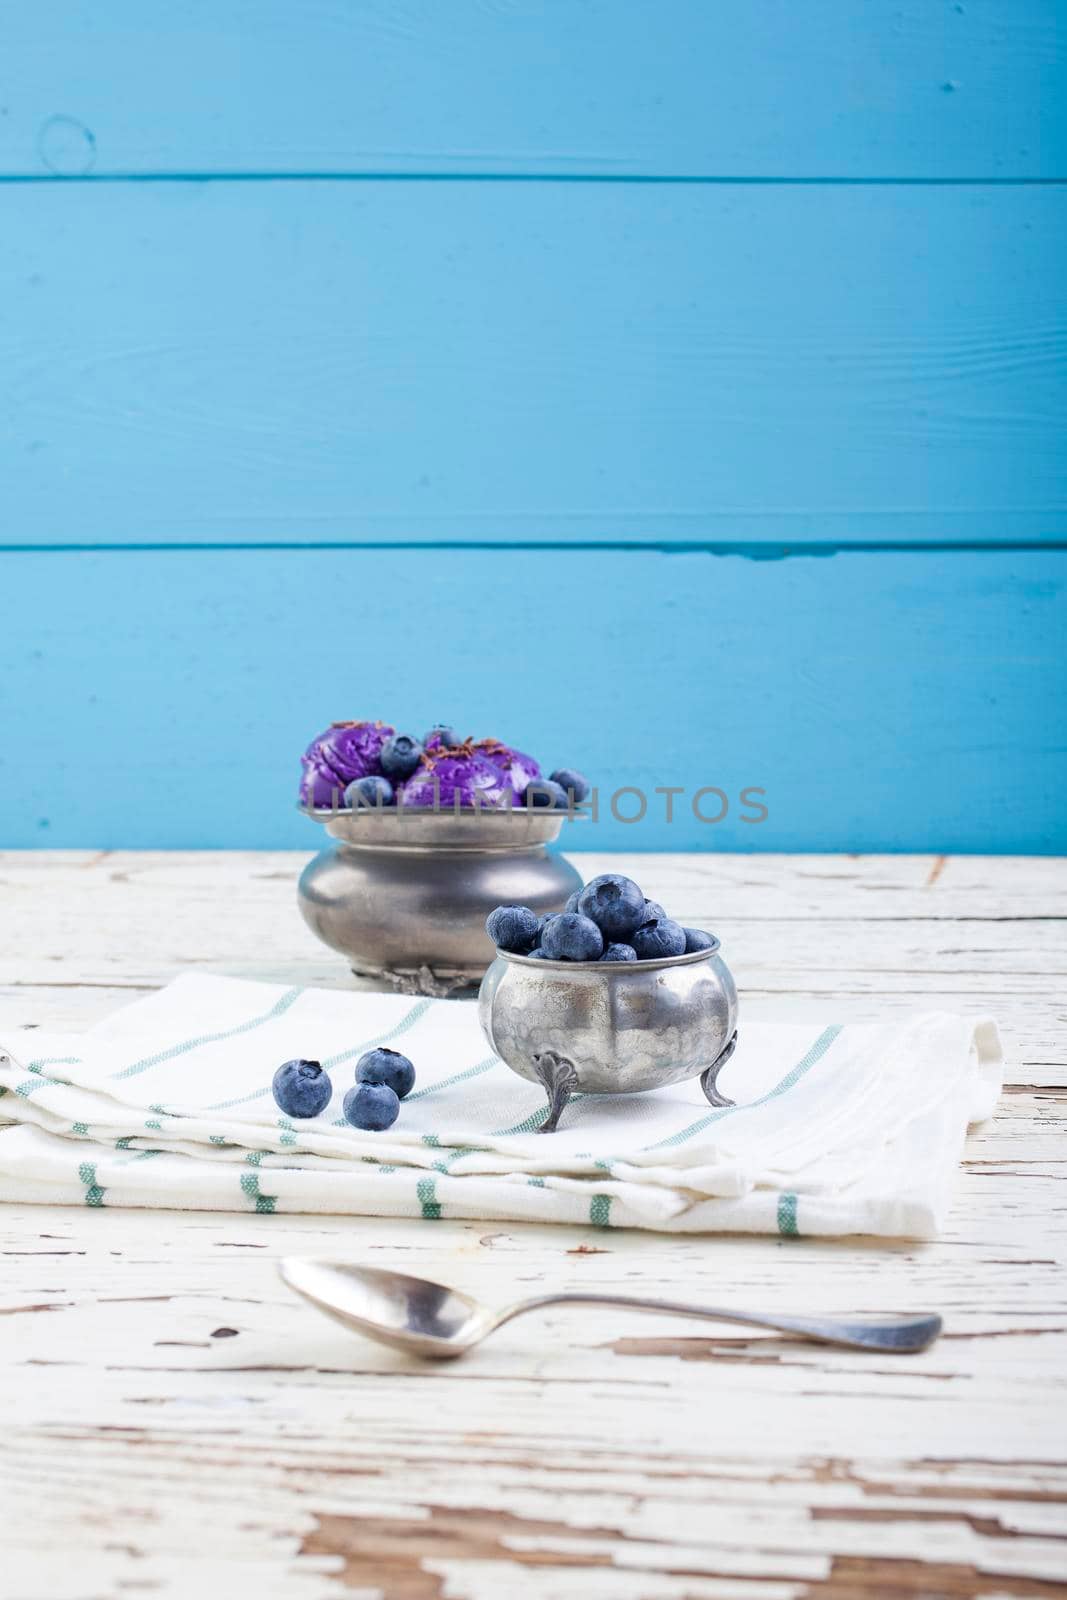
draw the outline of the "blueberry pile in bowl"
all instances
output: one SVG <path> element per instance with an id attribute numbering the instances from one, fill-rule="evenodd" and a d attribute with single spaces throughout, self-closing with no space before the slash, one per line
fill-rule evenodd
<path id="1" fill-rule="evenodd" d="M 355 1082 L 343 1098 L 343 1114 L 348 1124 L 366 1131 L 383 1131 L 393 1125 L 399 1115 L 400 1101 L 410 1093 L 415 1083 L 415 1068 L 408 1056 L 386 1047 L 379 1047 L 364 1053 L 355 1064 Z M 333 1090 L 331 1078 L 318 1061 L 294 1058 L 278 1068 L 272 1080 L 272 1091 L 275 1102 L 285 1115 L 299 1120 L 317 1117 L 329 1104 Z"/>
<path id="2" fill-rule="evenodd" d="M 452 726 L 437 723 L 420 740 L 379 721 L 335 722 L 311 742 L 301 759 L 300 803 L 306 810 L 377 809 L 400 807 L 507 809 L 514 805 L 540 809 L 571 809 L 587 800 L 591 788 L 585 776 L 570 768 L 558 768 L 545 778 L 537 760 L 495 738 L 461 738 Z"/>
<path id="3" fill-rule="evenodd" d="M 539 917 L 525 906 L 501 905 L 486 919 L 486 931 L 498 950 L 538 960 L 558 962 L 637 963 L 719 948 L 719 939 L 701 930 L 687 928 L 670 918 L 660 903 L 647 899 L 633 879 L 617 874 L 602 874 L 568 898 L 564 911 Z"/>

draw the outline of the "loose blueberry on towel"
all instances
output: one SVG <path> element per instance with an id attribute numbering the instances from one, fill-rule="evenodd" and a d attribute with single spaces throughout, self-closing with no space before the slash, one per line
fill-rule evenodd
<path id="1" fill-rule="evenodd" d="M 497 947 L 512 953 L 525 954 L 537 941 L 541 927 L 540 920 L 532 910 L 523 906 L 506 905 L 497 907 L 486 919 L 486 931 Z"/>
<path id="2" fill-rule="evenodd" d="M 609 943 L 600 959 L 604 962 L 634 962 L 638 959 L 637 954 L 632 945 L 624 943 Z"/>
<path id="3" fill-rule="evenodd" d="M 549 779 L 539 778 L 527 786 L 522 797 L 522 802 L 525 806 L 540 809 L 546 808 L 561 809 L 569 809 L 570 801 L 566 791 L 559 783 Z"/>
<path id="4" fill-rule="evenodd" d="M 576 961 L 596 961 L 602 954 L 604 947 L 604 939 L 598 926 L 587 917 L 577 913 L 561 913 L 542 932 L 542 946 L 545 955 L 551 960 Z"/>
<path id="5" fill-rule="evenodd" d="M 410 1059 L 401 1053 L 386 1047 L 379 1047 L 365 1053 L 357 1062 L 355 1070 L 356 1083 L 384 1084 L 389 1087 L 399 1099 L 405 1098 L 413 1088 L 416 1076 L 414 1066 Z"/>
<path id="6" fill-rule="evenodd" d="M 575 804 L 580 804 L 587 799 L 591 791 L 591 787 L 586 777 L 576 770 L 563 768 L 555 770 L 550 776 L 551 780 L 572 797 Z"/>
<path id="7" fill-rule="evenodd" d="M 685 952 L 690 953 L 701 950 L 716 948 L 719 942 L 715 937 L 701 930 L 689 928 L 684 928 L 685 940 Z"/>
<path id="8" fill-rule="evenodd" d="M 357 809 L 371 807 L 391 806 L 394 802 L 394 789 L 388 779 L 377 775 L 370 775 L 358 779 L 349 784 L 344 793 L 344 799 L 346 806 Z"/>
<path id="9" fill-rule="evenodd" d="M 684 953 L 686 946 L 686 937 L 684 929 L 671 919 L 665 918 L 646 923 L 634 931 L 631 941 L 639 959 L 646 960 L 675 956 Z"/>
<path id="10" fill-rule="evenodd" d="M 316 1060 L 295 1059 L 285 1063 L 277 1069 L 272 1081 L 272 1091 L 275 1102 L 283 1113 L 293 1118 L 310 1118 L 319 1114 L 329 1102 L 332 1092 L 332 1084 L 329 1076 Z"/>
<path id="11" fill-rule="evenodd" d="M 621 875 L 607 874 L 594 878 L 583 890 L 579 899 L 579 912 L 594 922 L 608 941 L 628 941 L 636 928 L 646 921 L 645 898 L 635 881 Z"/>
<path id="12" fill-rule="evenodd" d="M 400 1101 L 395 1092 L 387 1084 L 365 1082 L 355 1084 L 345 1095 L 343 1105 L 345 1119 L 352 1125 L 366 1131 L 383 1131 L 393 1125 L 399 1115 Z"/>
<path id="13" fill-rule="evenodd" d="M 386 741 L 381 750 L 380 761 L 383 772 L 390 778 L 397 781 L 406 779 L 414 773 L 419 765 L 424 752 L 422 743 L 409 736 L 398 733 Z"/>

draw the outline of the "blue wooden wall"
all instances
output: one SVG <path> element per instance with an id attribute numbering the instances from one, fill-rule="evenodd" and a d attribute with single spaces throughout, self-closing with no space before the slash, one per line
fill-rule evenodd
<path id="1" fill-rule="evenodd" d="M 1047 850 L 1067 849 L 1067 49 L 1055 0 L 412 0 L 294 5 L 291 0 L 59 0 L 4 11 L 0 47 L 0 844 L 311 846 L 310 825 L 291 809 L 299 748 L 332 717 L 382 715 L 411 727 L 450 719 L 619 784 L 764 789 L 768 820 L 748 825 L 737 802 L 715 827 L 683 814 L 573 829 L 575 847 Z"/>

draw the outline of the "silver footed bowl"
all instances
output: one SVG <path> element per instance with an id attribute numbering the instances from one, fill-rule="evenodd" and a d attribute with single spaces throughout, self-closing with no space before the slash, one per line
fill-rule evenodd
<path id="1" fill-rule="evenodd" d="M 736 1047 L 738 998 L 732 975 L 718 953 L 719 941 L 711 948 L 671 958 L 625 963 L 577 963 L 540 960 L 499 951 L 483 978 L 479 995 L 479 1020 L 491 1049 L 519 1076 L 543 1084 L 549 1099 L 549 1113 L 539 1132 L 553 1132 L 570 1095 L 633 1093 L 662 1087 L 699 1076 L 706 1099 L 715 1107 L 733 1104 L 718 1092 L 715 1080 Z"/>
<path id="2" fill-rule="evenodd" d="M 546 847 L 557 838 L 567 813 L 516 807 L 510 811 L 463 809 L 458 811 L 393 808 L 304 812 L 323 825 L 333 841 L 308 864 L 299 880 L 298 899 L 303 918 L 320 940 L 343 956 L 355 973 L 387 982 L 402 992 L 439 996 L 462 992 L 478 983 L 495 951 L 484 927 L 487 915 L 499 904 L 523 904 L 539 915 L 559 910 L 582 881 L 574 867 Z"/>

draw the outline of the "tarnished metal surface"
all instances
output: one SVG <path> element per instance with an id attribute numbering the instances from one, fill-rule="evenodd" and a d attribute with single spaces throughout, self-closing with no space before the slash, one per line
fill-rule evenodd
<path id="1" fill-rule="evenodd" d="M 705 1092 L 713 1104 L 726 1104 L 715 1090 L 714 1078 L 734 1047 L 738 1004 L 734 980 L 716 948 L 662 960 L 623 964 L 550 962 L 499 952 L 483 978 L 479 998 L 479 1017 L 490 1046 L 519 1076 L 543 1083 L 550 1097 L 552 1127 L 570 1093 L 627 1093 L 657 1088 L 701 1075 Z"/>
<path id="2" fill-rule="evenodd" d="M 545 846 L 558 836 L 564 816 L 545 811 L 401 813 L 394 810 L 309 813 L 337 840 L 310 862 L 300 878 L 298 897 L 303 918 L 322 941 L 343 955 L 356 972 L 380 978 L 405 992 L 443 995 L 476 985 L 495 952 L 484 928 L 486 915 L 500 903 L 525 904 L 539 915 L 561 909 L 567 897 L 582 883 L 579 874 L 562 857 L 549 853 Z"/>

